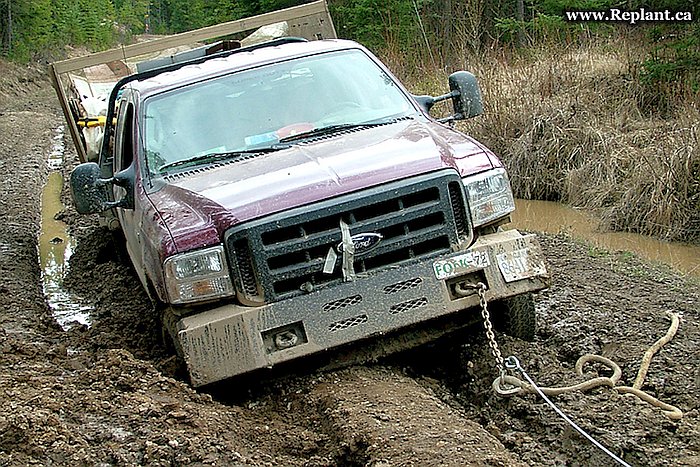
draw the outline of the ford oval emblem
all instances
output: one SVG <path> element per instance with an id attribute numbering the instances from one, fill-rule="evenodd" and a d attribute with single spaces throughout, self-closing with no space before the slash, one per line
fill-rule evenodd
<path id="1" fill-rule="evenodd" d="M 355 255 L 365 254 L 375 248 L 384 237 L 378 233 L 359 233 L 351 236 L 350 238 L 355 248 Z M 337 245 L 337 250 L 342 253 L 344 251 L 342 242 Z"/>

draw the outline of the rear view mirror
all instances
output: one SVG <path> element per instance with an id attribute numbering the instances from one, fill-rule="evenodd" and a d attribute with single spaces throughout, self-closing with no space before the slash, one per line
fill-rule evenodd
<path id="1" fill-rule="evenodd" d="M 72 172 L 70 178 L 70 184 L 71 194 L 77 211 L 81 214 L 93 214 L 117 207 L 127 209 L 134 209 L 134 199 L 135 169 L 133 164 L 119 173 L 115 174 L 113 178 L 106 179 L 100 178 L 101 172 L 98 164 L 89 162 L 78 165 Z M 121 187 L 125 190 L 124 197 L 117 201 L 110 201 L 108 189 L 114 185 Z"/>
<path id="2" fill-rule="evenodd" d="M 426 95 L 414 95 L 412 96 L 427 114 L 436 103 L 450 99 L 453 101 L 454 114 L 452 116 L 437 120 L 443 122 L 449 122 L 471 118 L 483 114 L 483 107 L 481 94 L 477 79 L 473 74 L 465 71 L 459 71 L 450 75 L 448 79 L 450 89 L 450 93 L 434 97 Z"/>
<path id="3" fill-rule="evenodd" d="M 459 71 L 450 75 L 448 80 L 453 102 L 455 120 L 467 119 L 483 114 L 483 106 L 481 94 L 477 79 L 473 74 L 465 71 Z"/>
<path id="4" fill-rule="evenodd" d="M 78 165 L 72 172 L 70 176 L 70 184 L 71 194 L 77 211 L 81 214 L 90 214 L 102 212 L 113 207 L 108 198 L 107 191 L 107 186 L 111 184 L 111 179 L 100 179 L 100 169 L 97 163 L 89 162 Z"/>

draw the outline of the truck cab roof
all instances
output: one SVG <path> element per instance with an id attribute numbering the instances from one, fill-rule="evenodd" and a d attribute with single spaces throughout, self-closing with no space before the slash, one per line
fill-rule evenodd
<path id="1" fill-rule="evenodd" d="M 351 49 L 365 50 L 363 46 L 353 41 L 337 39 L 329 40 L 280 42 L 275 41 L 265 46 L 258 45 L 250 48 L 239 49 L 220 57 L 216 57 L 191 64 L 185 64 L 176 70 L 168 71 L 166 67 L 162 73 L 132 83 L 128 85 L 139 92 L 144 99 L 148 96 L 161 93 L 197 82 L 203 81 L 238 71 L 281 62 L 304 56 Z"/>

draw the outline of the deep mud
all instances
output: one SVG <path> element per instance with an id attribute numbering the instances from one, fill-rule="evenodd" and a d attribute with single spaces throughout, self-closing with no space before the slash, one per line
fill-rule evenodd
<path id="1" fill-rule="evenodd" d="M 90 328 L 77 325 L 65 333 L 54 321 L 42 292 L 37 254 L 41 190 L 48 173 L 45 160 L 55 128 L 62 123 L 54 95 L 41 71 L 2 65 L 0 104 L 0 258 L 0 446 L 0 465 L 281 465 L 285 466 L 502 465 L 613 465 L 613 461 L 581 437 L 533 394 L 505 399 L 495 396 L 490 387 L 496 372 L 482 332 L 466 333 L 428 347 L 397 355 L 375 365 L 324 372 L 306 371 L 299 375 L 221 385 L 211 392 L 195 391 L 184 382 L 178 364 L 161 345 L 159 330 L 147 298 L 121 252 L 119 240 L 97 226 L 94 219 L 79 217 L 69 208 L 61 215 L 79 241 L 65 284 L 95 307 Z M 654 357 L 644 389 L 664 401 L 678 406 L 686 413 L 681 421 L 671 421 L 658 409 L 606 387 L 555 397 L 554 401 L 582 427 L 631 465 L 700 465 L 700 369 L 698 365 L 700 297 L 698 283 L 662 267 L 649 265 L 625 253 L 607 253 L 563 237 L 543 236 L 542 240 L 552 272 L 552 287 L 535 298 L 540 319 L 537 340 L 531 344 L 497 334 L 504 355 L 516 355 L 528 373 L 541 384 L 551 386 L 575 383 L 574 361 L 584 353 L 600 353 L 621 365 L 625 385 L 633 382 L 644 351 L 669 328 L 665 311 L 683 313 L 679 334 Z M 64 170 L 68 172 L 75 154 L 68 151 Z"/>

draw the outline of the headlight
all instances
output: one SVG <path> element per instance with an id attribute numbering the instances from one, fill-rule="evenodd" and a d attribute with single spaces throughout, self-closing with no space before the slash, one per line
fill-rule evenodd
<path id="1" fill-rule="evenodd" d="M 467 177 L 463 179 L 466 190 L 474 227 L 487 224 L 506 215 L 515 210 L 515 205 L 508 177 L 504 169 L 500 168 L 476 175 Z"/>
<path id="2" fill-rule="evenodd" d="M 223 247 L 219 245 L 211 248 L 175 255 L 167 259 L 164 263 L 165 281 L 171 304 L 177 304 L 187 303 L 229 296 L 234 293 L 224 253 Z"/>

